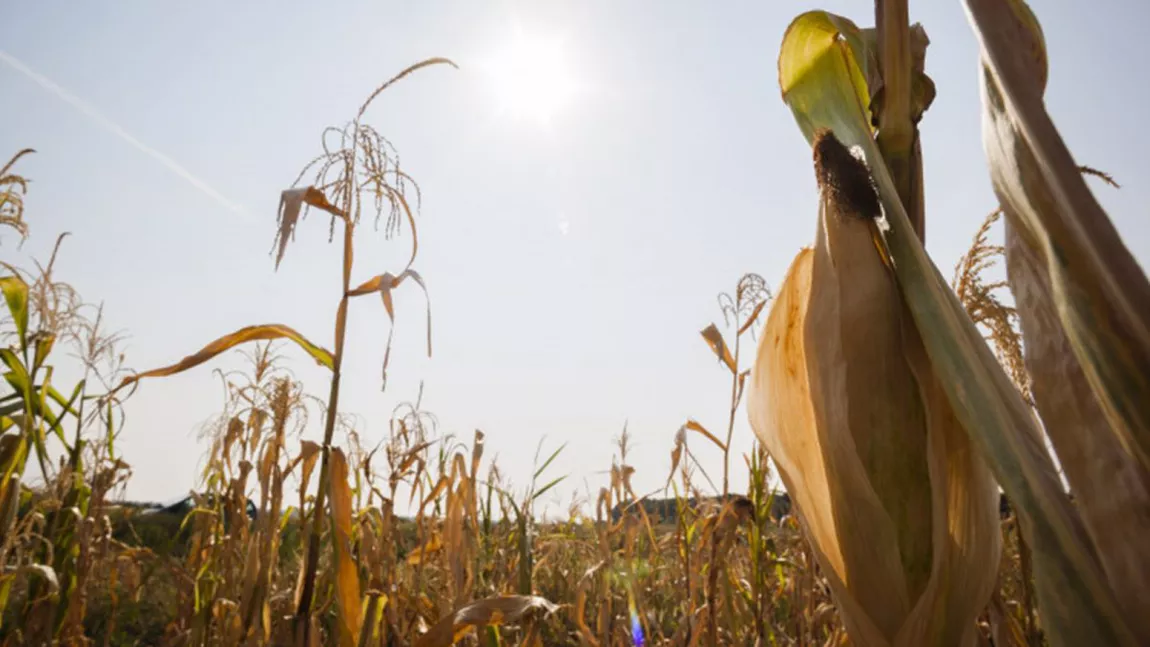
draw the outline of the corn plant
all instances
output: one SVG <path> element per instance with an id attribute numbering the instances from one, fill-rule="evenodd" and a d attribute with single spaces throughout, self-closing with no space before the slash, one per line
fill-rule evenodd
<path id="1" fill-rule="evenodd" d="M 723 475 L 721 495 L 724 506 L 720 514 L 719 520 L 733 518 L 734 509 L 728 507 L 730 458 L 730 445 L 733 438 L 736 416 L 744 394 L 745 380 L 751 371 L 739 369 L 743 335 L 753 334 L 755 325 L 764 308 L 769 302 L 771 295 L 764 279 L 756 274 L 746 274 L 739 280 L 733 297 L 726 293 L 720 294 L 718 300 L 725 322 L 729 325 L 733 323 L 735 330 L 732 344 L 728 344 L 714 323 L 700 332 L 723 365 L 731 371 L 731 386 L 726 437 L 725 442 L 717 443 L 723 453 Z M 708 625 L 708 644 L 713 647 L 718 644 L 718 593 L 719 571 L 724 562 L 725 555 L 721 554 L 719 533 L 712 533 L 711 550 L 706 591 L 706 601 Z M 687 428 L 694 428 L 706 436 L 710 436 L 709 432 L 696 423 L 692 426 L 690 421 Z"/>
<path id="2" fill-rule="evenodd" d="M 294 642 L 301 645 L 310 645 L 318 638 L 312 610 L 320 555 L 320 539 L 329 497 L 334 530 L 340 606 L 339 642 L 350 646 L 358 640 L 360 627 L 359 588 L 346 543 L 350 541 L 347 502 L 348 482 L 332 471 L 333 439 L 338 420 L 341 371 L 349 304 L 352 297 L 380 294 L 390 320 L 394 318 L 391 292 L 408 280 L 423 287 L 423 280 L 413 266 L 418 249 L 414 212 L 418 207 L 418 188 L 413 179 L 399 166 L 394 146 L 376 130 L 362 121 L 365 112 L 382 92 L 408 75 L 424 67 L 442 64 L 455 65 L 447 59 L 433 58 L 410 66 L 372 92 L 346 127 L 324 132 L 324 151 L 305 166 L 291 188 L 283 192 L 280 203 L 276 239 L 273 245 L 277 268 L 302 216 L 313 206 L 332 215 L 330 233 L 333 238 L 337 222 L 343 227 L 342 284 L 334 325 L 334 351 L 328 351 L 288 326 L 277 324 L 248 326 L 216 340 L 176 364 L 127 377 L 118 388 L 124 388 L 144 378 L 174 375 L 204 363 L 228 349 L 249 341 L 284 339 L 293 341 L 332 373 L 320 460 L 319 484 L 307 534 L 305 560 L 296 597 Z M 405 220 L 412 238 L 411 253 L 404 269 L 396 275 L 384 272 L 352 288 L 354 235 L 364 210 L 374 210 L 376 227 L 386 211 L 386 231 L 389 236 L 399 232 Z M 346 456 L 338 455 L 335 469 L 346 478 Z M 383 361 L 383 380 L 386 385 L 391 333 Z M 310 185 L 298 186 L 309 173 L 315 178 Z M 409 202 L 408 192 L 414 190 L 415 206 Z M 428 325 L 428 354 L 432 350 Z"/>
<path id="3" fill-rule="evenodd" d="M 115 455 L 114 440 L 122 423 L 121 401 L 89 395 L 90 385 L 106 385 L 122 370 L 122 358 L 117 349 L 122 337 L 106 330 L 102 308 L 85 303 L 72 286 L 55 278 L 54 266 L 66 233 L 58 236 L 49 261 L 28 272 L 6 261 L 0 283 L 7 308 L 3 320 L 5 348 L 0 349 L 0 360 L 4 365 L 4 391 L 0 399 L 0 564 L 0 614 L 18 620 L 10 630 L 20 639 L 35 643 L 72 642 L 83 636 L 88 587 L 97 561 L 114 549 L 107 540 L 106 497 L 126 479 L 129 467 Z M 14 230 L 25 240 L 30 231 L 23 217 L 27 180 L 11 171 L 17 161 L 32 150 L 19 151 L 0 171 L 0 224 Z M 81 376 L 65 397 L 53 380 L 64 350 L 70 350 Z M 33 456 L 40 476 L 27 472 L 27 463 Z"/>

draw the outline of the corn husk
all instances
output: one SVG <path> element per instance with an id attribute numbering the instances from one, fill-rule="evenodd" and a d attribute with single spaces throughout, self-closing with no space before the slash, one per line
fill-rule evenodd
<path id="1" fill-rule="evenodd" d="M 974 620 L 992 593 L 1000 547 L 995 486 L 989 471 L 973 449 L 936 381 L 901 299 L 895 279 L 877 244 L 874 219 L 880 211 L 866 168 L 829 134 L 815 134 L 816 169 L 820 182 L 820 212 L 814 247 L 799 253 L 770 312 L 754 370 L 748 407 L 753 428 L 776 462 L 829 581 L 852 641 L 859 645 L 974 645 Z"/>

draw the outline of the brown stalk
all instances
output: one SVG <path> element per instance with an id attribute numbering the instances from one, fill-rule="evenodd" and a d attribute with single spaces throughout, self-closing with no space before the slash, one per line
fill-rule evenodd
<path id="1" fill-rule="evenodd" d="M 342 275 L 342 294 L 336 314 L 332 375 L 326 414 L 319 483 L 313 508 L 313 517 L 308 539 L 302 582 L 295 617 L 295 644 L 307 647 L 310 643 L 310 626 L 311 608 L 319 559 L 320 537 L 323 530 L 324 507 L 329 481 L 331 444 L 338 416 L 338 404 L 340 392 L 341 370 L 344 347 L 351 276 L 353 261 L 354 224 L 351 217 L 343 216 L 344 230 Z M 344 205 L 351 205 L 354 183 L 349 181 L 344 190 Z M 354 167 L 354 158 L 350 164 Z"/>
<path id="2" fill-rule="evenodd" d="M 872 102 L 875 123 L 878 127 L 877 143 L 890 170 L 895 185 L 916 233 L 923 239 L 925 233 L 921 176 L 922 164 L 917 128 L 912 118 L 912 90 L 913 78 L 911 40 L 907 0 L 875 0 L 875 11 L 878 45 L 877 52 L 882 82 L 880 90 Z"/>

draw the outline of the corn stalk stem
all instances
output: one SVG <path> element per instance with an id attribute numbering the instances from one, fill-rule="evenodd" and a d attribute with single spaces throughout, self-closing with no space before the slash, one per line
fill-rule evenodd
<path id="1" fill-rule="evenodd" d="M 723 449 L 723 486 L 719 513 L 711 539 L 711 552 L 706 591 L 708 615 L 708 638 L 710 647 L 716 647 L 718 643 L 717 625 L 718 621 L 717 595 L 718 573 L 720 566 L 720 546 L 721 534 L 719 530 L 727 512 L 729 489 L 729 457 L 736 414 L 740 395 L 739 390 L 739 372 L 740 332 L 741 326 L 736 305 L 734 320 L 735 335 L 733 356 L 735 369 L 732 376 L 732 382 L 726 443 Z"/>
<path id="2" fill-rule="evenodd" d="M 296 644 L 306 647 L 310 644 L 310 617 L 320 550 L 320 537 L 323 527 L 324 509 L 329 481 L 331 444 L 337 420 L 341 378 L 341 369 L 344 346 L 350 287 L 350 278 L 353 261 L 353 247 L 354 225 L 349 215 L 344 217 L 344 229 L 342 295 L 336 315 L 332 377 L 327 409 L 320 472 L 304 568 L 304 576 L 295 617 L 295 634 Z M 350 212 L 351 203 L 350 183 L 345 204 Z"/>
<path id="3" fill-rule="evenodd" d="M 871 103 L 878 129 L 877 144 L 890 170 L 896 188 L 913 226 L 920 239 L 924 234 L 924 217 L 921 193 L 921 154 L 919 149 L 917 128 L 912 119 L 911 104 L 913 79 L 911 44 L 907 0 L 876 0 L 875 5 L 879 66 L 882 80 L 881 94 Z"/>
<path id="4" fill-rule="evenodd" d="M 726 500 L 729 493 L 729 457 L 731 444 L 733 437 L 734 425 L 740 397 L 739 388 L 739 361 L 741 329 L 737 308 L 734 318 L 735 335 L 733 356 L 735 369 L 732 379 L 727 436 L 724 451 L 723 496 L 723 503 L 726 504 Z"/>

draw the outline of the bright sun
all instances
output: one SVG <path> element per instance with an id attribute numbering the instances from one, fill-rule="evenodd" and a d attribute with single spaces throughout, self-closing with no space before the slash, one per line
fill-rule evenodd
<path id="1" fill-rule="evenodd" d="M 522 35 L 518 35 L 506 44 L 489 66 L 489 72 L 503 109 L 518 117 L 529 117 L 547 125 L 556 113 L 568 103 L 575 91 L 575 85 L 569 74 L 561 43 L 554 39 L 532 38 Z"/>

